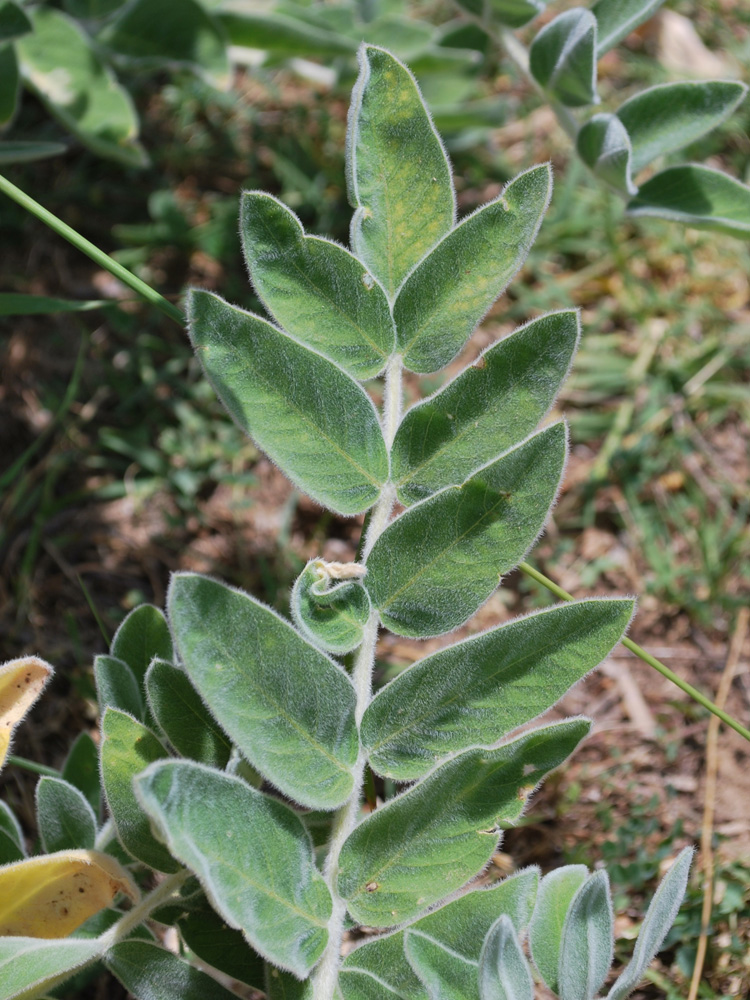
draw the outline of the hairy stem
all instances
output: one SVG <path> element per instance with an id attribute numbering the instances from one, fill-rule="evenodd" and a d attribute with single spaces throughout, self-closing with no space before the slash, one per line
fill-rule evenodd
<path id="1" fill-rule="evenodd" d="M 361 749 L 354 771 L 354 786 L 351 796 L 335 816 L 324 874 L 333 900 L 333 908 L 328 927 L 329 935 L 328 945 L 312 977 L 313 1000 L 333 1000 L 337 984 L 346 905 L 337 890 L 340 854 L 346 840 L 356 825 L 363 793 L 366 756 Z M 378 612 L 373 609 L 364 631 L 364 635 L 353 666 L 352 679 L 356 694 L 356 719 L 358 726 L 372 697 L 372 679 L 379 625 Z M 383 430 L 386 443 L 390 447 L 401 419 L 402 397 L 402 358 L 395 354 L 389 361 L 386 372 L 383 405 Z M 395 499 L 395 489 L 389 481 L 383 488 L 379 499 L 372 511 L 360 558 L 364 562 L 373 546 L 388 524 Z"/>

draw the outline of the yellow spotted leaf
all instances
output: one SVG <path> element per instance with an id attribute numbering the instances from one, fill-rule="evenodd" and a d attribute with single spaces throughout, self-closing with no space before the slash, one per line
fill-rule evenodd
<path id="1" fill-rule="evenodd" d="M 51 939 L 61 938 L 70 934 L 89 918 L 111 903 L 120 891 L 134 901 L 139 899 L 139 891 L 124 868 L 113 858 L 97 851 L 75 850 L 40 856 L 0 867 L 0 936 L 22 936 Z"/>
<path id="2" fill-rule="evenodd" d="M 41 693 L 53 671 L 52 667 L 38 657 L 29 656 L 10 661 L 0 667 L 0 769 L 3 764 L 8 752 L 13 732 L 15 728 Z"/>

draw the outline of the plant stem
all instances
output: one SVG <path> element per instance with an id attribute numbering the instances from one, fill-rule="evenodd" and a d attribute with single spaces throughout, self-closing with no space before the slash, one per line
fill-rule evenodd
<path id="1" fill-rule="evenodd" d="M 7 755 L 6 764 L 16 766 L 31 772 L 44 776 L 61 777 L 60 771 L 54 769 L 19 756 L 11 755 Z"/>
<path id="2" fill-rule="evenodd" d="M 0 176 L 0 190 L 53 230 L 142 297 L 180 325 L 185 326 L 185 317 L 181 310 L 148 285 L 110 257 L 97 247 L 1 175 Z"/>
<path id="3" fill-rule="evenodd" d="M 340 854 L 346 840 L 356 825 L 359 814 L 364 785 L 366 755 L 361 748 L 354 770 L 354 784 L 351 796 L 335 816 L 324 873 L 333 901 L 332 915 L 329 921 L 329 940 L 325 951 L 312 977 L 313 1000 L 333 1000 L 337 984 L 346 905 L 336 889 Z M 364 630 L 364 635 L 353 666 L 352 679 L 356 694 L 355 715 L 358 727 L 372 696 L 372 679 L 379 625 L 379 614 L 374 608 Z M 402 385 L 402 358 L 395 354 L 389 361 L 386 371 L 383 405 L 383 433 L 389 449 L 401 419 L 403 390 Z M 395 499 L 395 489 L 389 481 L 384 486 L 370 517 L 360 559 L 364 562 L 376 541 L 388 524 Z"/>
<path id="4" fill-rule="evenodd" d="M 694 687 L 682 679 L 664 664 L 626 636 L 621 643 L 642 660 L 652 667 L 706 709 L 747 740 L 750 741 L 750 731 L 725 712 Z M 518 568 L 527 575 L 545 587 L 562 600 L 569 601 L 576 600 L 573 596 L 528 563 L 522 561 Z"/>
<path id="5" fill-rule="evenodd" d="M 103 953 L 125 937 L 136 927 L 145 921 L 154 910 L 168 901 L 192 873 L 187 869 L 182 869 L 176 873 L 168 877 L 144 899 L 130 910 L 115 924 L 99 938 Z"/>

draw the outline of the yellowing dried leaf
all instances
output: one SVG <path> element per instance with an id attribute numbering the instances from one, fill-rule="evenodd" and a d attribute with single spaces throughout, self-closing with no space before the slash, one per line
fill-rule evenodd
<path id="1" fill-rule="evenodd" d="M 124 868 L 112 857 L 95 850 L 60 851 L 0 867 L 0 936 L 22 936 L 52 939 L 66 937 L 89 918 L 111 903 L 120 891 L 137 902 L 139 891 Z"/>
<path id="2" fill-rule="evenodd" d="M 53 672 L 52 667 L 38 657 L 30 656 L 10 661 L 0 667 L 0 769 L 7 755 L 14 728 L 37 699 Z"/>

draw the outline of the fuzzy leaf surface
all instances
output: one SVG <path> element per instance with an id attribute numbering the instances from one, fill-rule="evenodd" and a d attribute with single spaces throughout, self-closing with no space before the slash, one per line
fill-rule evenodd
<path id="1" fill-rule="evenodd" d="M 144 721 L 144 701 L 141 688 L 133 672 L 126 662 L 113 656 L 99 655 L 94 659 L 94 673 L 100 714 L 109 706 L 127 713 L 140 721 Z"/>
<path id="2" fill-rule="evenodd" d="M 478 968 L 476 963 L 455 954 L 448 952 L 432 939 L 408 928 L 404 936 L 404 949 L 408 960 L 421 982 L 426 988 L 431 1000 L 473 1000 L 477 997 L 476 982 Z"/>
<path id="3" fill-rule="evenodd" d="M 91 806 L 81 792 L 66 781 L 49 776 L 43 776 L 38 782 L 35 793 L 38 830 L 44 852 L 48 854 L 63 850 L 92 849 L 95 841 L 97 824 L 95 816 Z"/>
<path id="4" fill-rule="evenodd" d="M 689 145 L 714 129 L 731 115 L 747 94 L 747 85 L 736 81 L 712 80 L 665 84 L 646 89 L 622 104 L 617 110 L 617 116 L 629 134 L 632 145 L 632 165 L 634 173 L 639 171 L 657 157 Z"/>
<path id="5" fill-rule="evenodd" d="M 445 236 L 408 276 L 398 292 L 394 306 L 398 349 L 407 368 L 420 373 L 434 372 L 449 363 L 462 348 L 495 299 L 501 294 L 523 263 L 534 241 L 551 196 L 552 178 L 550 166 L 545 164 L 526 171 L 507 184 L 501 195 L 466 218 Z"/>
<path id="6" fill-rule="evenodd" d="M 27 936 L 49 939 L 65 938 L 93 915 L 109 905 L 121 891 L 135 901 L 139 898 L 138 890 L 128 874 L 114 858 L 100 852 L 87 850 L 75 850 L 35 856 L 0 868 L 0 939 L 9 936 Z"/>
<path id="7" fill-rule="evenodd" d="M 111 655 L 126 662 L 134 674 L 140 685 L 142 685 L 148 668 L 152 660 L 157 657 L 170 662 L 174 656 L 174 651 L 167 621 L 162 611 L 153 605 L 145 604 L 134 608 L 121 623 L 112 640 Z"/>
<path id="8" fill-rule="evenodd" d="M 158 659 L 153 662 L 146 675 L 146 688 L 150 709 L 160 729 L 180 755 L 222 769 L 227 765 L 231 752 L 231 743 L 209 712 L 185 671 L 169 663 Z"/>
<path id="9" fill-rule="evenodd" d="M 324 560 L 316 559 L 309 562 L 295 582 L 290 602 L 292 615 L 299 630 L 314 644 L 327 651 L 339 654 L 350 652 L 361 644 L 365 626 L 370 617 L 371 607 L 369 596 L 361 584 L 355 579 L 333 580 L 326 571 Z"/>
<path id="10" fill-rule="evenodd" d="M 166 65 L 192 70 L 214 87 L 227 90 L 230 82 L 230 70 L 225 37 L 217 22 L 198 0 L 134 0 L 124 6 L 121 12 L 99 37 L 100 42 L 119 55 L 125 56 L 136 63 L 162 68 Z"/>
<path id="11" fill-rule="evenodd" d="M 423 777 L 441 758 L 475 747 L 494 744 L 511 731 L 546 711 L 608 654 L 621 637 L 634 611 L 634 601 L 584 600 L 548 609 L 513 621 L 447 647 L 420 660 L 379 691 L 362 718 L 361 739 L 374 771 L 403 782 Z"/>
<path id="12" fill-rule="evenodd" d="M 448 485 L 460 484 L 477 469 L 530 434 L 550 407 L 570 366 L 579 336 L 579 323 L 576 311 L 567 310 L 546 315 L 523 326 L 487 349 L 479 358 L 433 395 L 409 408 L 398 429 L 391 451 L 392 474 L 401 503 L 408 505 L 423 499 Z"/>
<path id="13" fill-rule="evenodd" d="M 82 732 L 75 740 L 70 750 L 63 766 L 61 775 L 63 779 L 81 791 L 91 806 L 95 816 L 99 813 L 101 794 L 101 786 L 99 768 L 99 753 L 97 745 L 88 732 Z"/>
<path id="14" fill-rule="evenodd" d="M 185 944 L 198 957 L 231 977 L 261 990 L 264 980 L 264 961 L 249 945 L 240 931 L 229 926 L 208 904 L 203 907 L 187 914 L 178 922 L 178 928 Z"/>
<path id="15" fill-rule="evenodd" d="M 343 515 L 356 514 L 369 508 L 378 498 L 381 487 L 388 477 L 388 457 L 376 411 L 365 391 L 336 364 L 292 339 L 268 322 L 229 304 L 212 293 L 193 289 L 188 300 L 190 336 L 204 370 L 225 407 L 236 421 L 298 487 L 320 503 Z"/>
<path id="16" fill-rule="evenodd" d="M 650 904 L 634 947 L 632 958 L 607 995 L 607 1000 L 624 1000 L 639 984 L 648 966 L 663 942 L 676 917 L 685 894 L 693 852 L 691 848 L 685 848 L 678 856 L 660 883 Z"/>
<path id="17" fill-rule="evenodd" d="M 459 486 L 448 487 L 409 509 L 389 524 L 374 545 L 367 562 L 367 590 L 385 625 L 397 634 L 424 637 L 441 634 L 460 626 L 481 606 L 499 584 L 501 576 L 521 560 L 541 531 L 557 492 L 567 453 L 565 425 L 557 422 L 483 468 Z"/>
<path id="18" fill-rule="evenodd" d="M 347 136 L 347 184 L 350 203 L 356 210 L 352 220 L 351 241 L 354 252 L 383 286 L 392 299 L 408 272 L 452 227 L 455 219 L 455 195 L 449 161 L 422 98 L 416 80 L 406 66 L 384 49 L 364 44 L 358 54 L 360 72 L 352 95 Z"/>
<path id="19" fill-rule="evenodd" d="M 539 84 L 565 106 L 576 107 L 599 103 L 596 88 L 596 66 L 597 22 L 592 12 L 584 8 L 574 8 L 560 14 L 540 30 L 530 48 L 530 70 Z"/>
<path id="20" fill-rule="evenodd" d="M 569 906 L 575 894 L 588 877 L 588 869 L 583 865 L 571 865 L 554 870 L 542 879 L 539 888 L 533 915 L 529 927 L 529 942 L 532 959 L 546 985 L 554 992 L 558 992 L 558 968 L 563 929 Z"/>
<path id="21" fill-rule="evenodd" d="M 269 960 L 303 978 L 323 952 L 328 938 L 327 924 L 331 911 L 331 898 L 322 876 L 315 867 L 310 842 L 301 820 L 286 805 L 255 790 L 241 780 L 189 761 L 171 761 L 155 764 L 136 780 L 137 792 L 144 807 L 162 830 L 174 854 L 197 875 L 212 903 L 230 926 L 241 930 L 253 947 Z"/>
<path id="22" fill-rule="evenodd" d="M 498 748 L 471 750 L 440 766 L 418 784 L 392 800 L 362 821 L 345 842 L 341 853 L 338 887 L 352 915 L 361 923 L 376 927 L 387 927 L 418 916 L 424 909 L 462 886 L 482 869 L 495 851 L 501 835 L 495 824 L 514 822 L 522 813 L 528 796 L 547 773 L 563 762 L 590 730 L 589 720 L 575 719 L 540 728 Z"/>
<path id="23" fill-rule="evenodd" d="M 148 159 L 138 140 L 138 120 L 130 96 L 95 52 L 88 37 L 74 21 L 59 11 L 47 6 L 40 6 L 28 11 L 35 30 L 16 42 L 23 78 L 56 120 L 79 138 L 82 143 L 98 155 L 111 158 L 130 166 L 144 166 Z"/>
<path id="24" fill-rule="evenodd" d="M 312 808 L 334 809 L 349 797 L 353 786 L 352 768 L 358 755 L 358 736 L 354 717 L 355 695 L 352 683 L 343 670 L 270 609 L 243 593 L 198 574 L 174 575 L 168 597 L 169 614 L 181 659 L 190 678 L 216 719 L 255 768 L 292 799 Z"/>
<path id="25" fill-rule="evenodd" d="M 140 1000 L 236 1000 L 236 994 L 224 988 L 213 978 L 153 942 L 132 940 L 118 942 L 107 952 L 105 964 L 129 992 Z"/>
<path id="26" fill-rule="evenodd" d="M 468 963 L 478 964 L 483 940 L 493 923 L 502 914 L 506 914 L 519 932 L 529 923 L 539 878 L 537 869 L 526 869 L 489 888 L 483 887 L 472 890 L 410 925 L 409 930 L 422 935 L 450 954 L 455 954 Z M 429 1000 L 429 995 L 407 960 L 404 950 L 405 931 L 401 930 L 366 942 L 350 953 L 343 962 L 339 977 L 339 984 L 344 1000 L 382 1000 L 397 997 L 403 1000 Z M 478 995 L 474 983 L 474 998 Z"/>
<path id="27" fill-rule="evenodd" d="M 14 729 L 23 718 L 40 695 L 53 673 L 52 666 L 34 655 L 11 660 L 0 666 L 0 770 L 3 765 L 9 749 Z"/>
<path id="28" fill-rule="evenodd" d="M 614 953 L 614 919 L 607 872 L 603 870 L 593 873 L 578 889 L 569 906 L 562 933 L 558 971 L 559 992 L 560 1000 L 592 1000 L 607 977 Z"/>
<path id="29" fill-rule="evenodd" d="M 638 217 L 653 216 L 683 223 L 690 226 L 715 230 L 745 239 L 750 238 L 750 187 L 722 172 L 698 164 L 690 164 L 666 169 L 656 174 L 640 187 L 637 196 L 627 204 L 628 215 Z"/>
<path id="30" fill-rule="evenodd" d="M 590 9 L 596 19 L 598 27 L 597 42 L 597 58 L 615 46 L 641 24 L 653 16 L 665 0 L 598 0 Z"/>
<path id="31" fill-rule="evenodd" d="M 70 939 L 58 941 L 41 940 L 34 937 L 0 937 L 0 1000 L 30 1000 L 65 979 L 77 969 L 95 960 L 101 952 L 99 941 Z"/>
<path id="32" fill-rule="evenodd" d="M 594 173 L 616 189 L 634 195 L 637 191 L 637 186 L 632 182 L 631 169 L 632 150 L 630 137 L 627 130 L 618 116 L 611 114 L 598 114 L 589 119 L 578 132 L 577 141 L 577 150 L 580 157 Z"/>
<path id="33" fill-rule="evenodd" d="M 158 871 L 172 873 L 179 867 L 165 846 L 152 835 L 149 821 L 135 797 L 132 780 L 153 761 L 168 757 L 167 751 L 154 734 L 131 716 L 109 707 L 105 712 L 102 721 L 101 765 L 103 786 L 109 809 L 120 843 L 134 857 Z"/>
<path id="34" fill-rule="evenodd" d="M 480 1000 L 534 1000 L 534 988 L 532 976 L 513 924 L 506 915 L 502 915 L 491 929 L 484 942 L 479 965 L 479 992 Z"/>
<path id="35" fill-rule="evenodd" d="M 364 379 L 379 374 L 394 348 L 395 332 L 386 294 L 362 263 L 342 246 L 321 237 L 306 235 L 298 217 L 277 199 L 262 192 L 244 192 L 241 201 L 241 237 L 250 277 L 264 305 L 286 331 L 303 343 L 331 358 L 355 378 Z"/>

